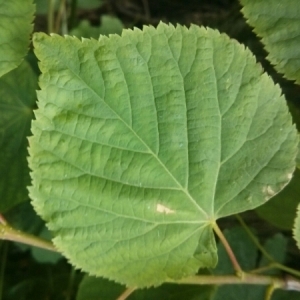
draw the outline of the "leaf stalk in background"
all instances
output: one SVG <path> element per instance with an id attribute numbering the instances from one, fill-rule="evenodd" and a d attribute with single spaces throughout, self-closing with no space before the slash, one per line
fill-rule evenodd
<path id="1" fill-rule="evenodd" d="M 61 0 L 55 24 L 55 31 L 58 32 L 56 33 L 61 32 L 62 35 L 68 34 L 67 16 L 66 1 L 67 0 Z"/>
<path id="2" fill-rule="evenodd" d="M 119 300 L 125 300 L 136 290 L 135 286 L 134 288 L 128 288 L 116 299 Z"/>
<path id="3" fill-rule="evenodd" d="M 177 280 L 167 280 L 168 283 L 182 284 L 203 285 L 211 285 L 209 284 L 218 285 L 245 284 L 254 285 L 266 285 L 273 286 L 273 289 L 278 289 L 289 290 L 300 291 L 300 280 L 296 279 L 297 278 L 291 277 L 283 278 L 265 275 L 256 275 L 249 273 L 244 272 L 243 276 L 229 275 L 198 275 L 181 279 L 176 281 Z"/>
<path id="4" fill-rule="evenodd" d="M 53 24 L 54 18 L 54 4 L 55 0 L 48 0 L 48 7 L 47 22 L 47 26 L 48 32 L 49 34 L 53 32 L 54 32 L 54 28 Z"/>
<path id="5" fill-rule="evenodd" d="M 271 300 L 273 294 L 275 290 L 275 289 L 274 285 L 270 285 L 267 289 L 266 291 L 265 300 Z"/>
<path id="6" fill-rule="evenodd" d="M 57 251 L 51 242 L 48 241 L 40 238 L 33 235 L 22 232 L 13 228 L 7 224 L 6 225 L 0 224 L 0 239 L 14 241 L 14 242 L 18 242 L 29 245 L 37 247 L 51 251 L 57 252 Z"/>

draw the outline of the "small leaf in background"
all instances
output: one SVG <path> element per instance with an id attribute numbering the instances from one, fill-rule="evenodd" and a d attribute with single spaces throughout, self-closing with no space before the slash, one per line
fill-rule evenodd
<path id="1" fill-rule="evenodd" d="M 278 289 L 276 290 L 275 290 L 273 295 L 272 296 L 272 300 L 299 300 L 299 292 L 295 291 L 287 291 Z"/>
<path id="2" fill-rule="evenodd" d="M 93 275 L 102 276 L 130 286 L 142 287 L 161 284 L 169 278 L 176 279 L 195 274 L 199 268 L 214 267 L 217 261 L 216 247 L 212 226 L 216 219 L 254 208 L 263 204 L 282 189 L 290 180 L 295 167 L 298 138 L 281 91 L 262 70 L 249 50 L 215 30 L 193 25 L 189 28 L 160 23 L 157 28 L 145 26 L 143 30 L 124 30 L 122 35 L 101 36 L 98 41 L 87 39 L 81 40 L 68 36 L 36 34 L 34 38 L 35 51 L 42 73 L 40 78 L 39 105 L 32 127 L 33 136 L 30 140 L 30 163 L 33 185 L 29 190 L 33 205 L 54 233 L 54 242 L 58 249 L 77 267 Z"/>
<path id="3" fill-rule="evenodd" d="M 70 35 L 73 35 L 78 37 L 79 39 L 80 37 L 93 38 L 98 39 L 100 35 L 119 34 L 121 34 L 123 28 L 123 24 L 121 22 L 118 18 L 107 15 L 105 15 L 101 17 L 101 22 L 99 27 L 91 26 L 88 20 L 82 20 L 77 27 L 72 30 L 71 29 Z"/>
<path id="4" fill-rule="evenodd" d="M 206 285 L 184 285 L 168 284 L 164 284 L 157 288 L 153 288 L 138 290 L 133 293 L 127 300 L 151 300 L 155 299 L 174 300 L 211 300 L 215 289 L 213 285 L 208 286 Z"/>
<path id="5" fill-rule="evenodd" d="M 243 7 L 242 11 L 249 24 L 254 27 L 254 32 L 258 34 L 262 39 L 265 49 L 270 53 L 267 57 L 270 62 L 275 66 L 276 70 L 283 74 L 287 79 L 294 80 L 298 83 L 300 83 L 300 28 L 300 9 L 299 0 L 241 0 Z"/>
<path id="6" fill-rule="evenodd" d="M 300 170 L 296 169 L 292 179 L 288 185 L 279 193 L 268 202 L 262 206 L 258 207 L 255 211 L 260 217 L 275 226 L 282 229 L 288 230 L 292 229 L 297 207 L 300 201 L 299 194 L 300 196 Z"/>
<path id="7" fill-rule="evenodd" d="M 24 201 L 26 202 L 22 202 L 19 204 L 14 206 L 4 214 L 5 219 L 6 219 L 11 226 L 15 228 L 33 235 L 39 234 L 45 225 L 45 222 L 37 215 L 29 201 Z"/>
<path id="8" fill-rule="evenodd" d="M 63 258 L 61 254 L 57 252 L 54 252 L 46 250 L 41 248 L 35 247 L 30 247 L 32 256 L 37 262 L 44 263 L 50 263 L 54 264 L 58 262 L 59 260 Z M 44 226 L 43 230 L 42 230 L 38 236 L 42 238 L 50 241 L 52 238 L 52 236 L 48 229 Z"/>
<path id="9" fill-rule="evenodd" d="M 76 295 L 76 300 L 113 300 L 117 299 L 120 294 L 125 291 L 126 287 L 116 283 L 103 278 L 98 278 L 86 275 L 85 275 L 80 284 L 78 288 L 77 297 Z"/>
<path id="10" fill-rule="evenodd" d="M 285 264 L 287 245 L 288 241 L 287 238 L 280 233 L 278 233 L 272 237 L 267 240 L 263 246 L 266 251 L 274 260 L 275 261 L 280 264 Z M 260 261 L 259 266 L 260 267 L 264 267 L 270 265 L 271 262 L 264 256 L 263 255 Z M 264 274 L 273 275 L 279 275 L 280 271 L 277 269 L 272 269 L 265 272 L 264 273 Z"/>
<path id="11" fill-rule="evenodd" d="M 0 151 L 1 155 L 0 166 L 0 212 L 3 213 L 19 203 L 28 200 L 28 192 L 27 187 L 30 183 L 29 170 L 27 159 L 28 153 L 28 143 L 27 138 L 30 133 L 30 126 L 33 115 L 33 110 L 36 100 L 37 76 L 26 61 L 22 61 L 24 62 L 16 69 L 6 74 L 0 78 Z"/>
<path id="12" fill-rule="evenodd" d="M 0 21 L 0 77 L 18 66 L 27 53 L 30 41 L 30 37 L 33 27 L 32 23 L 34 18 L 33 17 L 35 10 L 32 0 L 0 0 L 0 10 L 1 14 Z"/>
<path id="13" fill-rule="evenodd" d="M 70 267 L 66 262 L 62 261 L 56 264 L 39 264 L 34 261 L 29 259 L 25 256 L 22 259 L 20 253 L 15 260 L 8 260 L 6 265 L 5 276 L 5 281 L 9 283 L 5 288 L 3 292 L 3 299 L 8 300 L 59 300 L 74 299 L 74 292 L 71 287 L 74 286 L 78 286 L 82 276 L 79 272 L 74 274 Z"/>
<path id="14" fill-rule="evenodd" d="M 298 247 L 300 250 L 300 203 L 297 208 L 296 217 L 294 221 L 294 225 L 293 232 L 294 238 L 296 241 Z"/>

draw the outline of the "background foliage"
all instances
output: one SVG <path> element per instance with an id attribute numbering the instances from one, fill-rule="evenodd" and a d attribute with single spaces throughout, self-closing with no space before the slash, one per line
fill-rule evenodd
<path id="1" fill-rule="evenodd" d="M 299 33 L 297 29 L 300 13 L 296 0 L 289 0 L 285 6 L 270 11 L 268 6 L 266 13 L 276 12 L 271 28 L 260 27 L 261 19 L 256 17 L 262 11 L 252 4 L 262 1 L 241 1 L 245 6 L 243 13 L 249 20 L 249 24 L 257 27 L 256 32 L 262 39 L 264 47 L 244 20 L 238 1 L 222 0 L 209 1 L 177 0 L 140 1 L 136 0 L 98 1 L 50 1 L 36 0 L 37 10 L 33 25 L 34 8 L 30 1 L 0 1 L 0 10 L 6 12 L 0 19 L 0 75 L 4 75 L 0 79 L 0 145 L 2 157 L 0 163 L 0 209 L 5 218 L 16 228 L 38 235 L 50 238 L 50 234 L 45 228 L 44 222 L 36 215 L 30 204 L 27 189 L 29 182 L 29 171 L 26 160 L 30 122 L 33 116 L 32 112 L 35 107 L 38 69 L 37 60 L 30 49 L 25 61 L 21 65 L 21 60 L 28 51 L 29 35 L 34 24 L 34 31 L 56 32 L 60 34 L 70 33 L 78 36 L 95 37 L 99 34 L 119 33 L 122 28 L 142 27 L 144 23 L 156 25 L 161 21 L 184 24 L 193 23 L 212 27 L 226 33 L 251 49 L 264 68 L 282 88 L 297 127 L 300 123 L 299 113 L 300 86 L 287 80 L 275 71 L 272 65 L 288 78 L 299 82 L 299 68 L 296 61 L 291 60 L 294 56 L 299 57 Z M 125 288 L 104 279 L 90 277 L 74 270 L 61 255 L 27 246 L 1 241 L 0 246 L 0 298 L 6 299 L 98 299 L 100 287 L 103 299 L 115 299 Z M 268 252 L 278 262 L 299 270 L 299 251 L 292 236 L 293 221 L 296 215 L 295 208 L 299 201 L 299 175 L 297 171 L 291 183 L 268 203 L 254 211 L 247 212 L 241 215 Z M 217 288 L 210 286 L 178 286 L 171 284 L 165 284 L 160 287 L 134 292 L 129 299 L 216 299 L 241 295 L 246 299 L 260 299 L 265 292 L 261 287 L 228 286 Z M 270 265 L 270 260 L 266 260 L 244 233 L 233 216 L 219 221 L 221 229 L 227 228 L 225 232 L 245 270 Z M 281 17 L 283 13 L 295 21 L 289 43 L 283 43 L 275 34 L 270 36 L 270 30 L 275 29 L 284 30 L 287 20 Z M 216 269 L 206 271 L 215 274 L 229 273 L 232 269 L 226 259 L 222 246 L 218 244 L 220 261 Z M 290 292 L 276 291 L 272 299 L 296 299 L 298 293 Z M 276 56 L 276 48 L 281 47 L 282 43 L 290 48 L 279 51 L 280 56 Z M 299 234 L 300 223 L 298 219 L 294 233 L 295 237 Z M 290 54 L 290 59 L 281 59 L 286 53 Z M 275 20 L 280 17 L 280 23 Z"/>

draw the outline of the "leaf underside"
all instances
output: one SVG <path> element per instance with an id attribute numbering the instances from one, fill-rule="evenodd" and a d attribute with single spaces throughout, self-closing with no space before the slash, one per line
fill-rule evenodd
<path id="1" fill-rule="evenodd" d="M 152 27 L 123 31 L 122 36 L 100 37 L 99 41 L 65 36 L 35 34 L 34 43 L 42 74 L 40 79 L 39 106 L 32 127 L 33 136 L 30 140 L 29 161 L 32 172 L 32 185 L 30 193 L 35 209 L 48 223 L 55 236 L 54 243 L 74 265 L 94 275 L 106 277 L 127 285 L 141 287 L 161 284 L 169 278 L 176 279 L 196 273 L 200 267 L 215 267 L 217 260 L 216 248 L 212 227 L 216 219 L 259 206 L 283 188 L 292 177 L 297 149 L 297 134 L 280 90 L 256 63 L 252 54 L 241 45 L 216 31 L 193 25 L 189 28 L 161 23 L 156 29 Z"/>
<path id="2" fill-rule="evenodd" d="M 18 66 L 27 52 L 30 40 L 29 38 L 33 28 L 32 22 L 33 20 L 33 15 L 35 11 L 35 7 L 32 0 L 12 0 L 8 1 L 4 0 L 0 0 L 0 10 L 1 14 L 0 21 L 0 77 Z"/>
<path id="3" fill-rule="evenodd" d="M 262 42 L 269 54 L 267 58 L 273 64 L 277 71 L 283 74 L 287 79 L 294 80 L 300 85 L 300 11 L 299 0 L 288 0 L 284 1 L 278 0 L 241 0 L 243 7 L 242 11 L 250 25 L 253 26 L 255 32 L 262 38 Z"/>

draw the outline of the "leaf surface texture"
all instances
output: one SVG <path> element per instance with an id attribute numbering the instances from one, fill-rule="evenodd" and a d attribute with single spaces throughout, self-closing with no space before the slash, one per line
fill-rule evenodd
<path id="1" fill-rule="evenodd" d="M 39 106 L 32 127 L 33 136 L 30 140 L 30 162 L 33 183 L 30 192 L 33 204 L 55 235 L 54 243 L 76 266 L 94 275 L 107 277 L 130 286 L 147 286 L 160 284 L 169 278 L 176 279 L 196 273 L 200 267 L 214 267 L 218 261 L 212 226 L 218 218 L 257 207 L 281 190 L 289 181 L 294 170 L 298 138 L 280 90 L 256 63 L 252 54 L 242 46 L 216 31 L 195 26 L 189 28 L 161 23 L 157 28 L 149 27 L 123 31 L 122 36 L 101 37 L 99 41 L 54 35 L 36 34 L 34 38 L 35 52 L 40 61 L 42 75 L 40 79 Z"/>

